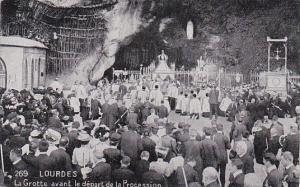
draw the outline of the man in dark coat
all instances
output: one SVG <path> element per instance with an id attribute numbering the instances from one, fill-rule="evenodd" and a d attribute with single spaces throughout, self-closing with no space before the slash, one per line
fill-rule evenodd
<path id="1" fill-rule="evenodd" d="M 120 168 L 113 171 L 112 174 L 112 182 L 115 183 L 117 182 L 118 183 L 124 184 L 124 180 L 125 181 L 128 183 L 132 183 L 136 182 L 136 180 L 134 172 L 129 169 L 128 168 L 130 164 L 131 159 L 128 156 L 124 156 L 121 162 L 121 166 Z"/>
<path id="2" fill-rule="evenodd" d="M 156 161 L 157 161 L 157 156 L 155 148 L 156 148 L 156 144 L 150 137 L 150 129 L 148 128 L 144 130 L 144 136 L 142 138 L 142 146 L 144 151 L 148 151 L 150 155 L 149 156 L 149 162 Z"/>
<path id="3" fill-rule="evenodd" d="M 289 133 L 286 137 L 286 140 L 283 145 L 282 148 L 282 150 L 283 152 L 288 151 L 292 153 L 294 158 L 294 163 L 296 166 L 299 162 L 299 149 L 300 139 L 298 129 L 298 125 L 296 123 L 292 123 L 290 127 L 290 135 Z"/>
<path id="4" fill-rule="evenodd" d="M 131 158 L 131 166 L 134 168 L 136 161 L 139 160 L 140 154 L 143 149 L 140 135 L 137 134 L 135 130 L 137 129 L 137 124 L 129 124 L 128 128 L 129 130 L 123 133 L 122 132 L 120 144 L 121 149 L 125 155 Z"/>
<path id="5" fill-rule="evenodd" d="M 200 142 L 200 154 L 203 161 L 203 166 L 204 168 L 208 167 L 212 167 L 217 168 L 217 167 L 219 163 L 219 159 L 220 155 L 218 147 L 216 143 L 212 140 L 211 139 L 211 129 L 209 128 L 204 128 L 205 138 L 205 139 Z"/>
<path id="6" fill-rule="evenodd" d="M 105 99 L 105 102 L 102 106 L 102 114 L 103 112 L 102 121 L 103 123 L 108 126 L 109 122 L 109 115 L 110 109 L 109 111 L 110 105 L 108 103 L 108 99 Z"/>
<path id="7" fill-rule="evenodd" d="M 141 182 L 142 176 L 145 172 L 149 171 L 149 166 L 150 164 L 148 160 L 149 160 L 149 156 L 150 156 L 148 151 L 143 151 L 141 154 L 141 160 L 137 161 L 135 168 L 135 172 L 137 181 L 140 182 Z"/>
<path id="8" fill-rule="evenodd" d="M 99 111 L 101 107 L 101 105 L 99 101 L 97 100 L 99 99 L 96 99 L 92 98 L 91 101 L 91 119 L 94 120 L 95 120 L 99 118 Z"/>
<path id="9" fill-rule="evenodd" d="M 67 137 L 65 136 L 61 138 L 59 144 L 59 148 L 51 152 L 50 156 L 53 160 L 53 163 L 55 171 L 72 171 L 72 164 L 70 156 L 66 151 L 66 147 L 68 146 L 69 141 Z"/>
<path id="10" fill-rule="evenodd" d="M 196 162 L 196 164 L 194 168 L 197 171 L 200 182 L 202 178 L 203 165 L 202 160 L 200 154 L 200 142 L 196 140 L 197 134 L 196 130 L 192 129 L 191 128 L 189 135 L 190 133 L 190 139 L 187 141 L 183 143 L 183 157 L 186 159 L 194 159 Z"/>
<path id="11" fill-rule="evenodd" d="M 210 112 L 210 117 L 212 117 L 212 115 L 215 115 L 217 118 L 218 114 L 218 105 L 219 101 L 218 103 L 219 92 L 220 91 L 216 90 L 216 86 L 214 84 L 211 90 L 208 95 L 209 96 Z"/>
<path id="12" fill-rule="evenodd" d="M 267 176 L 264 181 L 263 184 L 263 186 L 278 187 L 282 187 L 282 179 L 280 174 L 277 168 L 276 167 L 275 162 L 276 164 L 276 156 L 272 153 L 266 153 L 264 156 L 263 161 L 267 171 Z"/>
<path id="13" fill-rule="evenodd" d="M 110 147 L 106 149 L 105 148 L 103 152 L 104 154 L 104 158 L 105 158 L 107 163 L 110 164 L 112 172 L 113 171 L 116 169 L 120 168 L 120 162 L 122 158 L 121 151 L 116 147 L 118 147 L 121 136 L 120 134 L 116 133 L 112 133 L 110 137 Z"/>
<path id="14" fill-rule="evenodd" d="M 232 174 L 231 172 L 230 177 L 229 179 L 230 183 L 228 187 L 244 187 L 244 180 L 245 176 L 242 170 L 243 168 L 243 162 L 239 159 L 233 159 L 232 162 Z"/>
<path id="15" fill-rule="evenodd" d="M 223 130 L 223 125 L 221 124 L 217 124 L 217 132 L 213 137 L 213 139 L 216 143 L 218 147 L 220 154 L 219 160 L 218 169 L 220 172 L 220 181 L 223 187 L 224 187 L 225 183 L 225 176 L 226 166 L 228 162 L 228 157 L 227 152 L 231 147 L 228 137 L 224 135 Z"/>
<path id="16" fill-rule="evenodd" d="M 116 129 L 116 125 L 115 123 L 118 119 L 118 113 L 119 115 L 118 111 L 119 107 L 118 109 L 118 105 L 115 99 L 111 99 L 113 100 L 113 103 L 110 105 L 109 110 L 109 115 L 108 113 L 109 119 L 109 124 L 105 124 L 108 126 L 109 126 L 110 130 L 114 130 Z"/>
<path id="17" fill-rule="evenodd" d="M 168 110 L 166 106 L 165 107 L 164 102 L 162 99 L 161 104 L 161 105 L 157 107 L 157 113 L 160 119 L 163 119 L 168 117 Z"/>
<path id="18" fill-rule="evenodd" d="M 73 152 L 75 148 L 75 147 L 79 146 L 79 142 L 77 138 L 79 136 L 79 132 L 78 128 L 80 127 L 80 123 L 77 121 L 76 121 L 72 123 L 72 128 L 67 135 L 68 137 L 69 142 L 67 148 L 67 152 L 70 156 L 72 159 Z"/>

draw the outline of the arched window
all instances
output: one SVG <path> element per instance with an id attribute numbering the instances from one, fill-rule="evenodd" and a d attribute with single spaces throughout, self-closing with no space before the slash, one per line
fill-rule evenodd
<path id="1" fill-rule="evenodd" d="M 3 61 L 1 57 L 0 58 L 0 87 L 2 88 L 6 88 L 7 86 L 7 76 L 6 65 L 4 61 Z"/>

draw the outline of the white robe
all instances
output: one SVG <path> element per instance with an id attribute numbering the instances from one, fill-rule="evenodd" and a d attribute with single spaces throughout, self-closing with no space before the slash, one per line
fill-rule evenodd
<path id="1" fill-rule="evenodd" d="M 153 90 L 150 92 L 150 96 L 149 97 L 151 101 L 153 99 L 154 100 L 153 103 L 154 105 L 159 106 L 160 106 L 161 102 L 163 99 L 163 95 L 160 90 Z"/>
<path id="2" fill-rule="evenodd" d="M 184 97 L 182 100 L 182 106 L 181 111 L 184 112 L 189 112 L 189 105 L 190 101 L 189 97 Z"/>
<path id="3" fill-rule="evenodd" d="M 180 95 L 177 97 L 176 110 L 181 110 L 182 108 L 182 101 L 184 97 L 183 95 Z"/>
<path id="4" fill-rule="evenodd" d="M 202 112 L 210 112 L 210 106 L 209 101 L 209 97 L 205 97 L 202 102 Z"/>
<path id="5" fill-rule="evenodd" d="M 190 114 L 200 114 L 201 112 L 201 104 L 199 99 L 197 98 L 193 98 L 192 100 L 191 98 L 190 104 L 190 108 L 189 106 L 190 112 Z"/>

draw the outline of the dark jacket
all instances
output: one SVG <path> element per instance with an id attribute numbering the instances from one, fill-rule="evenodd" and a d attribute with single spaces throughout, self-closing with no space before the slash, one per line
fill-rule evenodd
<path id="1" fill-rule="evenodd" d="M 219 161 L 224 163 L 228 163 L 227 149 L 228 151 L 231 147 L 229 140 L 224 134 L 220 133 L 216 133 L 213 137 L 213 139 L 216 143 L 218 147 L 220 155 L 219 160 Z"/>
<path id="2" fill-rule="evenodd" d="M 111 166 L 108 164 L 104 162 L 100 162 L 98 163 L 97 163 L 90 173 L 88 175 L 88 180 L 92 182 L 109 182 L 111 179 Z"/>
<path id="3" fill-rule="evenodd" d="M 106 163 L 110 164 L 112 172 L 113 171 L 116 169 L 120 168 L 120 162 L 122 158 L 121 153 L 121 151 L 119 149 L 115 148 L 108 148 L 103 151 L 104 155 L 105 160 L 106 158 Z"/>
<path id="4" fill-rule="evenodd" d="M 125 155 L 130 157 L 133 160 L 138 160 L 141 152 L 143 148 L 142 145 L 141 137 L 135 132 L 130 130 L 128 131 L 127 131 L 122 134 L 120 143 L 121 149 Z"/>
<path id="5" fill-rule="evenodd" d="M 168 110 L 166 106 L 162 105 L 160 106 L 158 106 L 157 109 L 157 113 L 159 117 L 160 118 L 164 118 L 168 117 Z"/>
<path id="6" fill-rule="evenodd" d="M 54 169 L 57 171 L 72 171 L 72 164 L 70 156 L 63 148 L 58 148 L 58 149 L 51 152 L 50 157 L 52 158 L 53 162 Z"/>
<path id="7" fill-rule="evenodd" d="M 263 183 L 263 186 L 276 187 L 282 187 L 282 179 L 280 175 L 280 174 L 277 169 L 273 169 L 270 173 L 267 173 L 267 177 L 265 179 Z"/>
<path id="8" fill-rule="evenodd" d="M 142 139 L 142 146 L 144 151 L 148 151 L 150 155 L 149 160 L 149 162 L 153 161 L 157 161 L 157 156 L 155 148 L 156 148 L 156 143 L 150 138 L 148 136 L 144 136 Z"/>
<path id="9" fill-rule="evenodd" d="M 117 182 L 123 184 L 123 183 L 126 179 L 127 183 L 134 183 L 136 181 L 134 172 L 127 168 L 122 167 L 118 169 L 117 169 L 112 172 L 112 181 L 113 183 Z"/>
<path id="10" fill-rule="evenodd" d="M 142 176 L 145 172 L 149 171 L 149 165 L 150 165 L 149 161 L 143 160 L 139 160 L 136 164 L 135 169 L 136 179 L 139 181 L 141 181 Z"/>
<path id="11" fill-rule="evenodd" d="M 212 167 L 217 168 L 218 162 L 219 164 L 219 159 L 220 155 L 217 144 L 212 140 L 208 139 L 205 139 L 200 142 L 200 154 L 203 161 L 203 164 L 204 168 L 208 167 Z"/>
<path id="12" fill-rule="evenodd" d="M 23 160 L 30 165 L 34 167 L 35 170 L 42 171 L 49 171 L 54 169 L 53 159 L 45 153 L 41 153 L 40 155 L 36 157 L 34 156 L 29 155 L 25 155 L 23 156 Z"/>

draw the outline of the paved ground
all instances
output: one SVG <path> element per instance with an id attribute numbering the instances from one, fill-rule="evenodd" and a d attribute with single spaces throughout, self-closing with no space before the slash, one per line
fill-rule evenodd
<path id="1" fill-rule="evenodd" d="M 174 113 L 175 112 L 171 112 L 169 116 L 169 121 L 177 123 L 182 122 L 186 122 L 190 124 L 191 124 L 191 128 L 197 129 L 197 131 L 201 131 L 204 127 L 210 127 L 211 121 L 209 118 L 205 118 L 201 117 L 200 119 L 196 120 L 192 120 L 188 117 L 184 117 Z M 257 176 L 257 186 L 262 186 L 262 183 L 266 175 L 264 171 L 264 166 L 259 164 L 255 164 L 255 173 Z M 229 137 L 229 134 L 231 126 L 231 122 L 229 122 L 223 117 L 219 117 L 218 119 L 218 123 L 222 123 L 224 127 L 224 134 Z M 283 124 L 284 124 L 285 133 L 289 133 L 289 124 L 290 124 L 295 121 L 295 119 L 287 118 L 285 119 L 279 119 L 279 121 Z M 230 169 L 230 162 L 227 166 L 226 173 L 226 184 L 228 184 L 229 173 Z"/>

